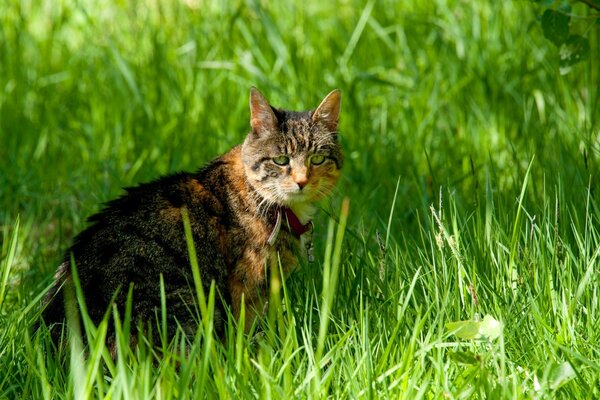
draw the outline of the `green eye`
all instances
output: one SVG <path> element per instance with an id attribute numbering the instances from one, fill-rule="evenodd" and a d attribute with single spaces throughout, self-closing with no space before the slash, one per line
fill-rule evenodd
<path id="1" fill-rule="evenodd" d="M 272 159 L 274 163 L 281 166 L 288 165 L 290 161 L 289 157 L 284 155 L 280 155 L 280 156 L 275 157 Z"/>
<path id="2" fill-rule="evenodd" d="M 315 165 L 319 165 L 324 163 L 323 162 L 325 161 L 325 156 L 321 155 L 313 155 L 310 159 L 311 164 Z"/>

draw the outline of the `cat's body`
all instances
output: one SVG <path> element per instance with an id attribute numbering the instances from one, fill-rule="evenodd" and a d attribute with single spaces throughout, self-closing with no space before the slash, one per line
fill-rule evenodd
<path id="1" fill-rule="evenodd" d="M 337 138 L 337 127 L 340 99 L 338 91 L 331 92 L 315 111 L 299 113 L 273 109 L 256 89 L 252 89 L 250 99 L 252 130 L 243 144 L 234 148 L 196 173 L 180 173 L 129 189 L 124 196 L 107 204 L 104 210 L 90 218 L 91 226 L 77 236 L 56 276 L 56 283 L 49 296 L 43 316 L 47 324 L 59 323 L 65 320 L 64 290 L 72 284 L 70 259 L 74 259 L 89 314 L 93 322 L 101 321 L 112 301 L 123 312 L 129 288 L 133 284 L 132 318 L 136 321 L 153 322 L 161 306 L 160 275 L 163 275 L 171 335 L 175 328 L 175 319 L 190 336 L 196 332 L 198 322 L 193 313 L 196 295 L 182 218 L 182 208 L 187 210 L 204 289 L 207 293 L 213 280 L 220 300 L 215 307 L 215 330 L 222 335 L 226 307 L 230 307 L 235 318 L 239 318 L 242 301 L 245 301 L 245 330 L 249 328 L 257 314 L 261 312 L 267 299 L 268 287 L 267 265 L 280 265 L 288 273 L 299 263 L 297 258 L 306 252 L 301 243 L 301 235 L 306 231 L 315 210 L 314 203 L 329 194 L 336 182 L 342 163 L 342 157 Z"/>

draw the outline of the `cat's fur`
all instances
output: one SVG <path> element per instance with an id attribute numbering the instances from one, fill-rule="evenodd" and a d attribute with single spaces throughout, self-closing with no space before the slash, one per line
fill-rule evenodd
<path id="1" fill-rule="evenodd" d="M 230 307 L 235 318 L 239 318 L 242 299 L 245 303 L 245 330 L 250 327 L 257 314 L 262 312 L 268 291 L 267 265 L 280 262 L 286 273 L 298 264 L 298 255 L 304 253 L 299 235 L 286 220 L 290 209 L 297 216 L 301 225 L 308 224 L 315 211 L 315 202 L 329 195 L 336 183 L 343 160 L 337 136 L 338 119 L 340 108 L 340 91 L 332 91 L 314 111 L 292 112 L 271 107 L 259 91 L 252 87 L 250 94 L 251 130 L 243 144 L 234 148 L 195 173 L 179 173 L 128 189 L 125 195 L 108 203 L 104 210 L 88 219 L 91 225 L 76 237 L 57 273 L 55 284 L 47 297 L 42 317 L 55 333 L 65 319 L 65 288 L 72 288 L 71 256 L 74 260 L 89 314 L 93 321 L 99 322 L 113 301 L 123 316 L 129 286 L 133 285 L 132 319 L 136 322 L 154 322 L 161 306 L 160 273 L 164 279 L 170 335 L 174 333 L 175 319 L 190 336 L 196 332 L 197 321 L 192 314 L 196 298 L 181 213 L 182 208 L 187 209 L 204 289 L 207 293 L 213 280 L 220 300 L 215 307 L 215 330 L 220 334 L 224 333 L 225 307 Z M 283 215 L 280 229 L 274 233 L 278 220 Z"/>

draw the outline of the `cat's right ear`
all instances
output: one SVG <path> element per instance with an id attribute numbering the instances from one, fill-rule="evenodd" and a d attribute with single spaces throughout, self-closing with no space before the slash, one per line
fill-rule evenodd
<path id="1" fill-rule="evenodd" d="M 328 128 L 330 132 L 337 132 L 341 102 L 341 93 L 339 89 L 335 89 L 326 96 L 317 108 L 312 114 L 312 120 L 321 122 Z"/>
<path id="2" fill-rule="evenodd" d="M 277 119 L 271 107 L 265 98 L 255 87 L 250 87 L 250 121 L 253 133 L 260 135 L 264 133 L 275 131 L 278 125 Z"/>

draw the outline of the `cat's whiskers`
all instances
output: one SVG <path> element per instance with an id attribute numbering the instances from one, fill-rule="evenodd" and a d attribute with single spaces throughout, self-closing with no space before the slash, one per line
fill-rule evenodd
<path id="1" fill-rule="evenodd" d="M 331 196 L 334 192 L 338 191 L 339 189 L 336 185 L 329 182 L 326 183 L 319 186 L 314 189 L 315 193 L 314 192 L 313 198 L 320 199 L 326 198 Z"/>
<path id="2" fill-rule="evenodd" d="M 257 212 L 258 216 L 263 219 L 267 217 L 269 211 L 275 203 L 269 198 L 256 192 L 253 195 L 256 204 Z"/>
<path id="3" fill-rule="evenodd" d="M 319 199 L 329 197 L 333 190 L 328 188 L 323 187 L 321 188 L 316 189 L 316 194 L 315 192 L 314 197 Z"/>
<path id="4" fill-rule="evenodd" d="M 262 218 L 266 218 L 270 210 L 275 207 L 286 205 L 289 195 L 285 192 L 277 181 L 264 183 L 261 188 L 261 193 L 255 193 L 255 203 L 257 203 L 257 209 L 258 215 Z"/>

